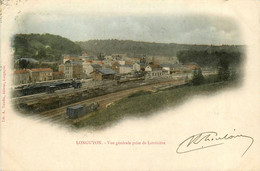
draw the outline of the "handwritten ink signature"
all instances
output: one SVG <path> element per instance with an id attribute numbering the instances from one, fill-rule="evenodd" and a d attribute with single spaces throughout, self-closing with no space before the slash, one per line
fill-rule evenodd
<path id="1" fill-rule="evenodd" d="M 216 146 L 222 145 L 227 141 L 233 139 L 239 138 L 243 138 L 250 139 L 251 141 L 249 145 L 245 150 L 241 157 L 243 157 L 246 152 L 247 152 L 254 142 L 254 140 L 252 137 L 245 135 L 241 134 L 237 135 L 231 135 L 227 134 L 223 136 L 224 137 L 219 136 L 217 132 L 212 132 L 208 131 L 210 132 L 204 132 L 197 134 L 191 136 L 180 143 L 176 151 L 176 153 L 181 154 L 203 149 Z"/>

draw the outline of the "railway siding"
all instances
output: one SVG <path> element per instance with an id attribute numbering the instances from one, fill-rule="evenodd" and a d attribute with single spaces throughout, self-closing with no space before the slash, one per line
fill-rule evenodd
<path id="1" fill-rule="evenodd" d="M 99 87 L 80 89 L 75 89 L 77 90 L 67 92 L 65 91 L 61 93 L 48 94 L 44 94 L 41 96 L 33 97 L 29 98 L 27 97 L 14 99 L 16 105 L 26 110 L 29 110 L 35 113 L 40 113 L 57 108 L 82 101 L 100 96 L 104 96 L 104 95 L 122 91 L 122 92 L 135 88 L 139 89 L 141 87 L 149 87 L 155 85 L 167 84 L 175 82 L 179 82 L 181 81 L 167 80 L 162 81 L 164 82 L 160 82 L 141 85 L 136 82 L 128 85 L 126 84 L 122 84 L 115 86 L 103 87 Z"/>

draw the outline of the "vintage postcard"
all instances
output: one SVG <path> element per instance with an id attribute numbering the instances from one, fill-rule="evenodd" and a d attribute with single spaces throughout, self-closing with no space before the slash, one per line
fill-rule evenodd
<path id="1" fill-rule="evenodd" d="M 1 153 L 0 163 L 1 170 L 259 170 L 260 148 L 260 102 L 259 11 L 259 0 L 215 0 L 211 1 L 199 0 L 186 1 L 182 0 L 146 1 L 114 0 L 110 1 L 100 0 L 57 0 L 53 1 L 27 0 L 2 0 L 1 5 Z"/>

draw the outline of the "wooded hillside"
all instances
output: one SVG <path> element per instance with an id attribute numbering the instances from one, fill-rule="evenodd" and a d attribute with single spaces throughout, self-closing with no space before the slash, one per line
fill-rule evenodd
<path id="1" fill-rule="evenodd" d="M 70 40 L 66 38 L 57 35 L 47 34 L 16 34 L 14 37 L 13 42 L 14 52 L 15 50 L 14 56 L 15 58 L 19 58 L 23 57 L 32 58 L 39 60 L 50 61 L 56 61 L 61 59 L 62 54 L 80 54 L 82 51 L 81 47 Z"/>

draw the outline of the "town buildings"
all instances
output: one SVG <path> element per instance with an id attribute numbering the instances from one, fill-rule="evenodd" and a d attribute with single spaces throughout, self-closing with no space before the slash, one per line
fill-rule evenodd
<path id="1" fill-rule="evenodd" d="M 14 84 L 24 84 L 32 82 L 48 81 L 54 79 L 63 79 L 70 80 L 74 79 L 91 78 L 94 80 L 100 80 L 113 79 L 117 76 L 118 79 L 121 76 L 121 79 L 132 77 L 143 76 L 147 79 L 170 78 L 184 75 L 190 77 L 192 76 L 192 72 L 197 72 L 200 68 L 199 66 L 194 64 L 185 65 L 179 64 L 178 58 L 172 58 L 168 60 L 171 57 L 162 57 L 162 59 L 157 56 L 147 56 L 142 54 L 129 57 L 125 54 L 114 54 L 106 56 L 102 59 L 93 56 L 89 56 L 89 54 L 85 53 L 82 56 L 65 55 L 62 61 L 63 63 L 59 65 L 58 71 L 53 72 L 51 68 L 32 68 L 34 69 L 15 71 L 14 74 Z M 149 64 L 146 62 L 151 61 Z"/>

